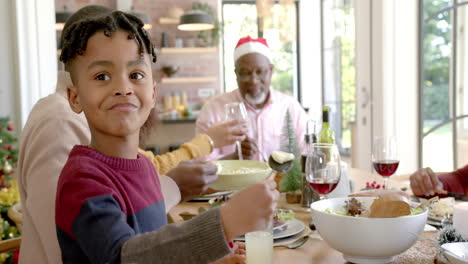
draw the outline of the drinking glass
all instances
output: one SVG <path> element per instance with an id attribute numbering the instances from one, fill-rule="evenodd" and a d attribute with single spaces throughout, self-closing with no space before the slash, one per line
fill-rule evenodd
<path id="1" fill-rule="evenodd" d="M 341 177 L 341 166 L 339 150 L 335 144 L 323 143 L 314 143 L 311 147 L 306 163 L 306 175 L 308 183 L 315 192 L 319 194 L 321 200 L 327 198 L 327 195 L 335 189 L 339 182 Z"/>
<path id="2" fill-rule="evenodd" d="M 233 102 L 235 103 L 230 103 L 225 105 L 225 120 L 228 121 L 237 120 L 242 121 L 246 121 L 247 119 L 247 111 L 244 104 L 241 102 Z M 238 154 L 239 161 L 243 159 L 241 146 L 241 142 L 240 141 L 236 141 L 236 145 Z"/>
<path id="3" fill-rule="evenodd" d="M 395 136 L 387 136 L 383 137 L 376 137 L 373 142 L 372 156 L 372 160 L 373 166 L 376 172 L 383 177 L 384 181 L 384 189 L 388 189 L 388 178 L 395 173 L 399 165 L 399 161 L 397 149 L 397 142 Z"/>
<path id="4" fill-rule="evenodd" d="M 246 258 L 247 264 L 254 263 L 252 264 L 259 263 L 268 263 L 268 264 L 272 263 L 273 255 L 273 235 L 271 231 L 256 231 L 250 232 L 245 234 Z"/>

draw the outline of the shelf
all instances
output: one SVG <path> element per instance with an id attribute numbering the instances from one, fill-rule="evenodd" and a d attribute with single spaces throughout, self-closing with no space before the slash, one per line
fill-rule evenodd
<path id="1" fill-rule="evenodd" d="M 217 51 L 217 48 L 215 47 L 206 47 L 208 48 L 200 47 L 195 47 L 193 48 L 161 48 L 160 53 L 163 54 L 192 54 L 209 53 L 213 53 Z"/>
<path id="2" fill-rule="evenodd" d="M 180 84 L 199 83 L 207 83 L 216 81 L 217 79 L 216 77 L 212 77 L 206 76 L 208 77 L 176 77 L 166 78 L 162 78 L 161 83 L 164 84 Z"/>
<path id="3" fill-rule="evenodd" d="M 179 24 L 179 19 L 166 17 L 160 17 L 159 19 L 159 23 L 162 24 Z"/>

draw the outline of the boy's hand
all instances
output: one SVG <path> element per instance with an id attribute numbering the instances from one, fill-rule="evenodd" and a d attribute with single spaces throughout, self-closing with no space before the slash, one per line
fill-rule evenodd
<path id="1" fill-rule="evenodd" d="M 243 190 L 231 197 L 230 201 L 221 207 L 221 216 L 225 233 L 227 240 L 231 240 L 234 238 L 247 232 L 259 230 L 265 227 L 271 219 L 279 198 L 279 193 L 276 189 L 276 183 L 272 180 L 269 179 L 261 183 L 256 184 L 248 188 Z"/>
<path id="2" fill-rule="evenodd" d="M 248 160 L 252 160 L 254 157 L 257 152 L 258 154 L 258 148 L 256 142 L 251 138 L 247 137 L 241 142 L 241 146 L 243 159 Z"/>
<path id="3" fill-rule="evenodd" d="M 209 128 L 206 133 L 212 140 L 215 148 L 218 148 L 233 144 L 237 141 L 243 141 L 247 132 L 247 125 L 245 121 L 234 120 L 230 121 L 219 123 L 214 126 Z"/>
<path id="4" fill-rule="evenodd" d="M 181 162 L 178 166 L 167 173 L 167 176 L 171 177 L 175 181 L 178 186 L 181 193 L 182 200 L 187 200 L 194 197 L 199 195 L 208 189 L 208 185 L 212 183 L 217 180 L 218 176 L 216 175 L 217 167 L 213 163 L 204 161 L 189 160 Z"/>

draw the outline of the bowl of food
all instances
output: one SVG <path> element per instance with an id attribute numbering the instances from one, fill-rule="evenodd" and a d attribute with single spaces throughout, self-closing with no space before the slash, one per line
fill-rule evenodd
<path id="1" fill-rule="evenodd" d="M 270 173 L 271 169 L 267 163 L 258 161 L 250 160 L 220 160 L 215 162 L 218 168 L 217 175 L 218 173 L 218 178 L 210 187 L 216 190 L 239 190 L 259 182 L 265 180 Z"/>
<path id="2" fill-rule="evenodd" d="M 333 198 L 314 202 L 311 206 L 314 224 L 323 239 L 333 248 L 341 252 L 346 260 L 353 263 L 389 263 L 395 260 L 395 256 L 409 249 L 417 240 L 424 228 L 427 217 L 427 209 L 415 208 L 415 204 L 411 204 L 404 199 L 396 198 L 391 201 L 382 202 L 380 197 L 343 197 L 341 198 Z M 390 217 L 395 214 L 398 217 Z"/>

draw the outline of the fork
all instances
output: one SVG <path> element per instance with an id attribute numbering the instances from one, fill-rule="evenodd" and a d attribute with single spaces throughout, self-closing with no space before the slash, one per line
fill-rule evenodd
<path id="1" fill-rule="evenodd" d="M 288 244 L 278 245 L 273 246 L 275 247 L 282 247 L 290 249 L 295 249 L 300 247 L 308 241 L 310 237 L 309 235 L 305 235 L 307 236 L 303 236 L 296 240 Z"/>

